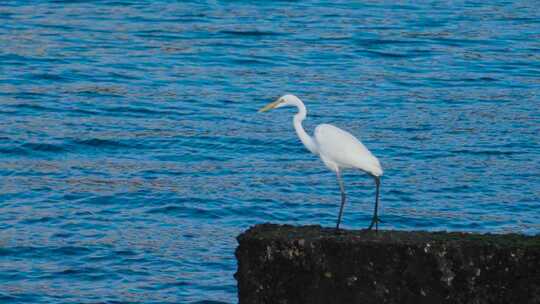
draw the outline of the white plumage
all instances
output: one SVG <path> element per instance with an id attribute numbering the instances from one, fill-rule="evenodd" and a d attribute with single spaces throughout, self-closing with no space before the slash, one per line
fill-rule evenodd
<path id="1" fill-rule="evenodd" d="M 327 167 L 336 173 L 341 168 L 343 169 L 356 168 L 377 177 L 381 176 L 383 172 L 378 159 L 356 138 L 348 132 L 329 124 L 320 124 L 315 129 L 314 135 L 319 151 L 319 155 Z"/>
<path id="2" fill-rule="evenodd" d="M 289 94 L 283 96 L 259 110 L 259 112 L 264 112 L 268 110 L 285 106 L 297 106 L 298 112 L 293 119 L 293 124 L 296 132 L 299 138 L 309 151 L 319 156 L 326 166 L 332 171 L 336 173 L 341 192 L 341 204 L 336 229 L 340 229 L 339 228 L 346 197 L 343 182 L 341 176 L 341 170 L 346 169 L 355 168 L 363 171 L 374 177 L 376 184 L 376 197 L 374 214 L 369 229 L 374 225 L 378 230 L 378 209 L 380 177 L 384 174 L 378 159 L 356 138 L 348 132 L 329 124 L 320 124 L 315 128 L 314 137 L 309 136 L 302 127 L 302 121 L 306 118 L 307 112 L 305 105 L 298 97 Z"/>

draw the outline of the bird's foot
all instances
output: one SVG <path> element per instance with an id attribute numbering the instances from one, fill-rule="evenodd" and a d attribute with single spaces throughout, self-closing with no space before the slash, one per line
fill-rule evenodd
<path id="1" fill-rule="evenodd" d="M 335 228 L 334 230 L 334 234 L 337 235 L 342 235 L 346 233 L 345 230 L 344 230 L 340 228 Z"/>
<path id="2" fill-rule="evenodd" d="M 376 216 L 372 219 L 371 223 L 367 229 L 368 230 L 372 230 L 372 229 L 375 224 L 375 230 L 377 233 L 378 229 L 378 223 L 382 223 L 383 221 L 377 216 Z"/>
<path id="3" fill-rule="evenodd" d="M 338 235 L 342 234 L 346 233 L 344 232 L 346 231 L 341 228 L 340 227 L 339 223 L 338 223 L 335 228 L 334 230 L 334 234 Z"/>

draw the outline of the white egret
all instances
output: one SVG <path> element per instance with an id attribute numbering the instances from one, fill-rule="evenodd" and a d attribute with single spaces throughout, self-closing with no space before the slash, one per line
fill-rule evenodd
<path id="1" fill-rule="evenodd" d="M 314 137 L 309 136 L 304 129 L 301 122 L 306 118 L 307 111 L 303 102 L 295 95 L 288 94 L 279 98 L 273 102 L 260 109 L 259 112 L 265 112 L 269 110 L 286 106 L 297 106 L 298 112 L 293 119 L 293 125 L 298 136 L 306 148 L 312 153 L 319 156 L 325 165 L 336 174 L 341 193 L 341 205 L 337 222 L 336 229 L 339 229 L 346 197 L 343 181 L 341 175 L 341 170 L 350 168 L 359 169 L 374 177 L 376 186 L 376 193 L 374 213 L 370 224 L 367 230 L 371 230 L 374 224 L 377 232 L 379 223 L 378 210 L 380 181 L 383 171 L 378 159 L 356 138 L 349 133 L 330 124 L 320 124 L 315 128 Z"/>

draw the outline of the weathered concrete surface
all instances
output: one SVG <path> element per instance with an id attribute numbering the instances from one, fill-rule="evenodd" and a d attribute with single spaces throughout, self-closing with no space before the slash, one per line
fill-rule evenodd
<path id="1" fill-rule="evenodd" d="M 238 263 L 237 279 L 240 304 L 271 303 L 305 303 L 309 304 L 326 303 L 338 304 L 345 303 L 500 303 L 540 303 L 540 236 L 530 237 L 512 234 L 508 235 L 481 235 L 477 234 L 388 231 L 371 232 L 363 231 L 345 231 L 337 235 L 334 230 L 317 226 L 300 227 L 265 224 L 253 227 L 238 237 L 239 245 L 236 252 Z"/>

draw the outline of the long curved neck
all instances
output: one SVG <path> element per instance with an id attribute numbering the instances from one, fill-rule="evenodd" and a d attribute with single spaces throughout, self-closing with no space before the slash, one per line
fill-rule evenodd
<path id="1" fill-rule="evenodd" d="M 306 118 L 307 112 L 306 108 L 302 101 L 298 100 L 295 104 L 298 109 L 298 114 L 294 115 L 293 122 L 294 127 L 297 134 L 300 139 L 306 148 L 311 152 L 315 154 L 318 154 L 317 146 L 313 138 L 307 134 L 302 125 L 302 121 Z"/>

